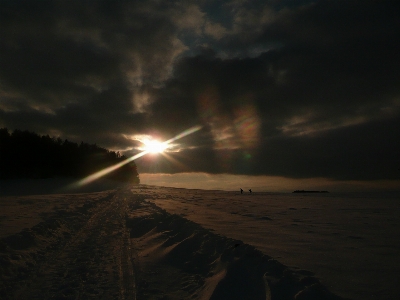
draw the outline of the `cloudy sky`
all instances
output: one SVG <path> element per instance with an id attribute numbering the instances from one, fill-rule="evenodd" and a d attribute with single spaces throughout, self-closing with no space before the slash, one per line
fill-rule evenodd
<path id="1" fill-rule="evenodd" d="M 297 182 L 289 187 L 325 187 L 335 183 L 347 187 L 356 185 L 395 188 L 400 186 L 400 34 L 400 1 L 322 1 L 280 0 L 246 1 L 241 0 L 221 1 L 204 0 L 196 1 L 37 1 L 4 0 L 0 2 L 0 128 L 28 130 L 77 142 L 93 143 L 131 156 L 139 152 L 145 139 L 168 140 L 195 126 L 201 129 L 172 142 L 164 154 L 144 156 L 136 161 L 143 181 L 156 177 L 178 185 L 185 181 L 208 184 L 218 180 L 217 188 L 238 183 L 245 178 L 267 188 Z"/>

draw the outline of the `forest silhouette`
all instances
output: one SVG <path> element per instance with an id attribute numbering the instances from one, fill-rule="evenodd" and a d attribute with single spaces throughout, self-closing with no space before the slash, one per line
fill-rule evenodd
<path id="1" fill-rule="evenodd" d="M 127 158 L 118 152 L 110 151 L 93 144 L 81 143 L 79 144 L 46 135 L 41 136 L 33 132 L 27 131 L 15 130 L 10 134 L 7 128 L 0 128 L 0 179 L 31 179 L 63 177 L 67 177 L 82 178 L 100 170 L 123 161 Z M 133 161 L 105 176 L 105 178 L 138 184 L 140 181 L 136 165 Z"/>

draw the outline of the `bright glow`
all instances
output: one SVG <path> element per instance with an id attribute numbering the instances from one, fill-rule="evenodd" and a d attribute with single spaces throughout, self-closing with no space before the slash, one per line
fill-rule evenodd
<path id="1" fill-rule="evenodd" d="M 168 147 L 168 144 L 164 142 L 164 143 L 154 140 L 149 140 L 151 141 L 147 141 L 143 142 L 145 146 L 144 147 L 144 151 L 146 151 L 152 153 L 161 153 L 165 151 Z"/>
<path id="2" fill-rule="evenodd" d="M 99 171 L 86 177 L 71 185 L 71 189 L 72 188 L 85 185 L 94 181 L 113 171 L 130 162 L 149 153 L 153 150 L 157 152 L 162 153 L 168 146 L 172 142 L 190 134 L 194 133 L 202 128 L 201 126 L 195 126 L 184 131 L 172 138 L 162 143 L 154 141 L 153 142 L 151 147 L 119 163 Z"/>

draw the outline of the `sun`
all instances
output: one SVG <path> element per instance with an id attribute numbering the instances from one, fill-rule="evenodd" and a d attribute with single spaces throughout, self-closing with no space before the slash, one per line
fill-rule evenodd
<path id="1" fill-rule="evenodd" d="M 162 153 L 168 148 L 168 144 L 166 143 L 160 142 L 156 140 L 150 140 L 143 142 L 144 146 L 144 151 L 146 151 L 152 153 Z"/>

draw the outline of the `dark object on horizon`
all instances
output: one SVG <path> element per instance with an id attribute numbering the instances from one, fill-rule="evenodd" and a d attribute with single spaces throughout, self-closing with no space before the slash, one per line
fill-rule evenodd
<path id="1" fill-rule="evenodd" d="M 240 189 L 242 195 L 243 191 L 240 187 Z"/>
<path id="2" fill-rule="evenodd" d="M 292 192 L 295 193 L 328 193 L 328 191 L 324 191 L 308 190 L 296 190 Z"/>
<path id="3" fill-rule="evenodd" d="M 252 191 L 253 190 L 249 189 L 249 192 L 252 193 Z"/>
<path id="4" fill-rule="evenodd" d="M 100 170 L 124 161 L 126 157 L 117 152 L 107 150 L 96 145 L 92 145 L 81 142 L 80 144 L 74 143 L 67 140 L 62 141 L 60 138 L 52 138 L 48 135 L 44 136 L 40 136 L 35 133 L 27 131 L 16 130 L 10 134 L 6 128 L 0 128 L 0 179 L 32 179 L 62 177 L 69 177 L 82 178 Z M 140 182 L 135 162 L 131 162 L 104 176 L 106 178 L 137 184 Z"/>

